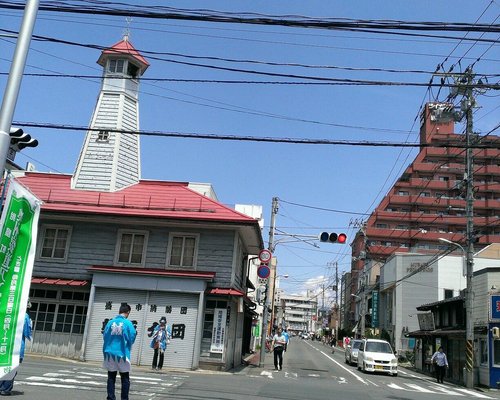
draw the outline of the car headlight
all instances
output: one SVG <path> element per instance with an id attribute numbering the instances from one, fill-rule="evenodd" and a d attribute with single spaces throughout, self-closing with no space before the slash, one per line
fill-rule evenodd
<path id="1" fill-rule="evenodd" d="M 391 361 L 392 364 L 397 364 L 397 359 L 395 358 L 394 357 Z"/>
<path id="2" fill-rule="evenodd" d="M 367 357 L 366 356 L 365 361 L 372 362 L 375 360 L 371 357 Z"/>

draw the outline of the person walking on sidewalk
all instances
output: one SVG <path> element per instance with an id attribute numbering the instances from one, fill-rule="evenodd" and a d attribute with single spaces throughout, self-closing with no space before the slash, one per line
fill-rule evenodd
<path id="1" fill-rule="evenodd" d="M 445 373 L 446 368 L 448 368 L 448 363 L 446 355 L 444 352 L 442 347 L 440 346 L 436 352 L 435 352 L 431 358 L 431 363 L 434 363 L 436 370 L 436 375 L 438 384 L 439 383 L 444 383 L 443 380 Z"/>
<path id="2" fill-rule="evenodd" d="M 274 365 L 276 371 L 282 370 L 283 360 L 283 353 L 285 346 L 287 342 L 286 338 L 283 334 L 281 328 L 278 328 L 277 333 L 273 336 L 272 346 L 274 354 Z"/>
<path id="3" fill-rule="evenodd" d="M 115 393 L 115 385 L 117 373 L 120 372 L 121 382 L 121 400 L 129 400 L 130 380 L 129 374 L 131 365 L 130 362 L 132 346 L 136 338 L 136 330 L 133 324 L 128 319 L 130 314 L 131 308 L 127 303 L 122 303 L 119 310 L 119 314 L 108 322 L 103 332 L 103 357 L 104 355 L 103 367 L 108 370 L 107 389 L 107 400 L 116 400 Z"/>

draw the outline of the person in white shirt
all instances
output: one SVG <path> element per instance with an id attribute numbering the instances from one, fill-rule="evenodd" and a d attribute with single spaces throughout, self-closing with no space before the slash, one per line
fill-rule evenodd
<path id="1" fill-rule="evenodd" d="M 283 334 L 281 328 L 278 328 L 277 333 L 273 336 L 272 347 L 274 354 L 274 363 L 276 371 L 282 370 L 283 358 L 283 353 L 285 346 L 287 342 L 286 338 Z"/>
<path id="2" fill-rule="evenodd" d="M 436 375 L 438 384 L 439 383 L 444 383 L 443 380 L 445 373 L 446 368 L 448 368 L 448 363 L 446 355 L 444 352 L 442 347 L 440 346 L 436 352 L 435 352 L 431 358 L 431 363 L 434 363 L 436 370 Z"/>

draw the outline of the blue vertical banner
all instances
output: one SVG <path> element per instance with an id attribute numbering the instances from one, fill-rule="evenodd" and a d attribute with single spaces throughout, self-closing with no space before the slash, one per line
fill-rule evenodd
<path id="1" fill-rule="evenodd" d="M 379 301 L 379 292 L 377 291 L 372 291 L 372 309 L 371 316 L 372 324 L 371 322 L 372 328 L 374 328 L 378 327 L 379 321 L 378 307 Z"/>

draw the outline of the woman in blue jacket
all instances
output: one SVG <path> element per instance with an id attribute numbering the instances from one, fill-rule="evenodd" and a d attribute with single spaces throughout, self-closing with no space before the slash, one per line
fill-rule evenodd
<path id="1" fill-rule="evenodd" d="M 171 336 L 171 332 L 170 328 L 167 324 L 167 321 L 165 317 L 160 318 L 160 324 L 155 327 L 152 334 L 152 339 L 150 345 L 150 347 L 154 349 L 154 354 L 152 364 L 152 370 L 161 370 L 163 366 L 164 360 L 164 353 L 170 340 Z"/>

